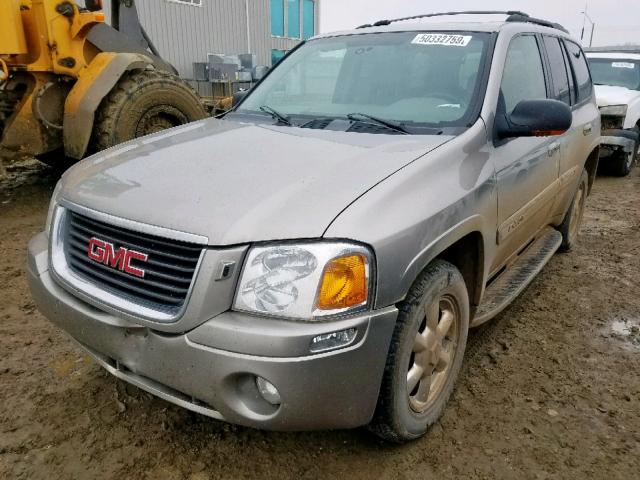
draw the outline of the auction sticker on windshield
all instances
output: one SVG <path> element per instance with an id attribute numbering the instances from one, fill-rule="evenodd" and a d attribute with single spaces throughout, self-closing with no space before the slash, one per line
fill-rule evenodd
<path id="1" fill-rule="evenodd" d="M 411 43 L 421 45 L 438 45 L 449 46 L 466 47 L 473 37 L 472 36 L 444 34 L 418 34 Z"/>
<path id="2" fill-rule="evenodd" d="M 620 68 L 635 69 L 635 65 L 634 63 L 624 62 L 613 62 L 612 65 L 613 68 Z"/>

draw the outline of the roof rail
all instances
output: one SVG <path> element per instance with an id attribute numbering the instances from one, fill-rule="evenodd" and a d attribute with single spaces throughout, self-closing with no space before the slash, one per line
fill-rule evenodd
<path id="1" fill-rule="evenodd" d="M 367 24 L 356 27 L 359 29 L 371 27 L 386 26 L 398 22 L 414 20 L 418 19 L 445 16 L 468 15 L 507 15 L 506 22 L 521 22 L 532 23 L 552 28 L 559 29 L 567 33 L 569 32 L 562 25 L 544 20 L 532 17 L 526 13 L 519 11 L 455 11 L 453 12 L 447 12 L 424 14 L 388 20 L 381 20 L 371 24 Z"/>
<path id="2" fill-rule="evenodd" d="M 633 45 L 631 46 L 612 46 L 596 47 L 584 48 L 585 52 L 596 53 L 600 52 L 605 53 L 629 53 L 640 54 L 640 45 Z"/>
<path id="3" fill-rule="evenodd" d="M 532 17 L 526 14 L 517 13 L 509 16 L 506 20 L 508 22 L 517 22 L 530 23 L 539 25 L 560 30 L 566 33 L 570 32 L 563 26 L 561 24 L 552 22 L 545 20 Z"/>

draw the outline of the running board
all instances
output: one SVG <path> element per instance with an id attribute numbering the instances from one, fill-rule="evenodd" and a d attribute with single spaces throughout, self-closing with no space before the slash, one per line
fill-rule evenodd
<path id="1" fill-rule="evenodd" d="M 540 233 L 539 238 L 527 248 L 510 268 L 503 273 L 489 286 L 485 292 L 483 303 L 478 307 L 471 326 L 477 327 L 487 322 L 502 312 L 534 279 L 553 256 L 562 244 L 562 237 L 561 233 L 550 227 Z"/>

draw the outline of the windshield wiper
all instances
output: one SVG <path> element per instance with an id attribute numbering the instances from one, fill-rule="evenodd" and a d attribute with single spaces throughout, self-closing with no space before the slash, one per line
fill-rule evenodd
<path id="1" fill-rule="evenodd" d="M 354 121 L 362 121 L 363 119 L 368 120 L 396 131 L 405 134 L 410 134 L 410 132 L 400 124 L 396 123 L 392 121 L 383 119 L 370 115 L 362 113 L 352 113 L 347 115 L 347 119 Z"/>
<path id="2" fill-rule="evenodd" d="M 259 107 L 261 111 L 262 111 L 270 115 L 271 117 L 288 126 L 293 126 L 293 124 L 289 117 L 285 115 L 266 105 Z"/>

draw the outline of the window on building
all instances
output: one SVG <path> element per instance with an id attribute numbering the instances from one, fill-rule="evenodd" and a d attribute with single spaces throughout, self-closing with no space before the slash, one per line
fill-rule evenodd
<path id="1" fill-rule="evenodd" d="M 525 100 L 547 99 L 546 85 L 543 66 L 538 45 L 535 37 L 531 35 L 515 37 L 510 44 L 505 63 L 501 87 L 501 93 L 504 100 L 505 112 L 509 114 L 513 111 L 517 104 Z"/>
<path id="2" fill-rule="evenodd" d="M 303 0 L 303 39 L 309 39 L 315 35 L 315 4 L 314 0 Z"/>
<path id="3" fill-rule="evenodd" d="M 288 23 L 287 32 L 287 36 L 290 38 L 300 39 L 300 0 L 287 0 L 287 9 L 288 7 L 287 15 Z"/>
<path id="4" fill-rule="evenodd" d="M 167 0 L 170 2 L 176 3 L 189 5 L 196 6 L 202 6 L 202 0 Z"/>
<path id="5" fill-rule="evenodd" d="M 271 32 L 273 36 L 284 37 L 284 0 L 270 0 L 271 28 Z"/>
<path id="6" fill-rule="evenodd" d="M 272 62 L 272 66 L 274 66 L 283 59 L 287 52 L 283 50 L 281 50 L 274 49 L 271 53 Z"/>
<path id="7" fill-rule="evenodd" d="M 571 106 L 571 96 L 569 80 L 561 45 L 558 38 L 543 36 L 551 70 L 551 74 L 553 82 L 553 97 Z"/>
<path id="8" fill-rule="evenodd" d="M 578 86 L 578 101 L 580 102 L 588 98 L 592 92 L 592 83 L 589 68 L 584 54 L 581 48 L 577 44 L 570 41 L 566 41 L 565 44 L 567 48 Z"/>

